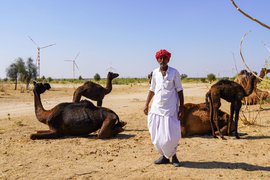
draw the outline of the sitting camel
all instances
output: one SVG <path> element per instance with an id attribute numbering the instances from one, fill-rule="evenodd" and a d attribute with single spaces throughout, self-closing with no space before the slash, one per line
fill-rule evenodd
<path id="1" fill-rule="evenodd" d="M 209 107 L 207 107 L 205 103 L 195 104 L 191 103 L 188 103 L 184 104 L 184 116 L 182 120 L 181 118 L 181 131 L 182 137 L 186 137 L 194 135 L 202 135 L 211 134 L 212 130 L 211 129 L 210 118 L 210 114 Z M 222 134 L 223 135 L 227 135 L 227 123 L 229 119 L 229 114 L 228 114 L 221 110 L 219 110 L 218 113 L 218 125 Z M 215 127 L 215 134 L 219 136 L 219 133 Z M 232 125 L 232 130 L 234 130 L 234 125 Z"/>
<path id="2" fill-rule="evenodd" d="M 102 102 L 104 98 L 105 95 L 109 94 L 112 90 L 112 80 L 117 77 L 119 76 L 119 74 L 111 72 L 109 72 L 107 76 L 107 83 L 106 88 L 105 88 L 98 84 L 91 81 L 88 81 L 83 84 L 83 85 L 78 87 L 75 91 L 73 95 L 73 102 L 79 102 L 81 98 L 81 96 L 83 96 L 92 100 L 97 101 L 97 106 L 102 106 Z"/>
<path id="3" fill-rule="evenodd" d="M 50 110 L 45 110 L 41 102 L 40 94 L 51 88 L 49 83 L 38 83 L 34 82 L 34 99 L 35 113 L 37 118 L 40 122 L 48 125 L 50 130 L 46 131 L 38 131 L 30 136 L 31 140 L 38 139 L 43 139 L 58 138 L 66 135 L 79 136 L 87 135 L 98 130 L 99 130 L 97 137 L 101 139 L 112 137 L 125 130 L 122 127 L 126 125 L 126 122 L 120 121 L 118 115 L 110 109 L 102 107 L 97 107 L 90 102 L 86 100 L 76 103 L 60 103 Z"/>
<path id="4" fill-rule="evenodd" d="M 269 97 L 269 92 L 267 91 L 263 91 L 257 88 L 257 84 L 261 82 L 262 80 L 258 78 L 256 78 L 254 86 L 254 89 L 252 93 L 248 96 L 244 98 L 244 103 L 247 105 L 254 105 L 259 103 L 260 101 L 265 100 Z M 247 85 L 247 81 L 249 73 L 247 70 L 242 70 L 236 77 L 234 81 L 238 83 L 244 87 L 244 89 Z M 269 72 L 270 74 L 270 69 L 262 68 L 259 75 L 260 78 L 264 78 Z"/>

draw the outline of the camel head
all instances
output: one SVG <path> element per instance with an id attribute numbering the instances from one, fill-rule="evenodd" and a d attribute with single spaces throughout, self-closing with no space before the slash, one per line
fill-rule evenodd
<path id="1" fill-rule="evenodd" d="M 50 89 L 51 87 L 49 83 L 38 83 L 34 81 L 33 84 L 34 84 L 34 88 L 33 91 L 39 93 L 37 94 L 41 94 L 45 92 L 45 91 Z"/>
<path id="2" fill-rule="evenodd" d="M 263 77 L 269 73 L 270 73 L 270 69 L 264 68 L 262 68 L 260 72 L 260 75 L 259 76 L 263 78 Z"/>
<path id="3" fill-rule="evenodd" d="M 107 78 L 111 80 L 118 77 L 120 75 L 118 73 L 108 72 Z"/>

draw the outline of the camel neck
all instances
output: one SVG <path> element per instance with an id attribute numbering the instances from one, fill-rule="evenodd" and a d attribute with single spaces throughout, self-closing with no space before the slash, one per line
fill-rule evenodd
<path id="1" fill-rule="evenodd" d="M 35 113 L 38 120 L 43 123 L 46 124 L 46 120 L 48 118 L 46 118 L 47 116 L 45 115 L 46 113 L 45 109 L 44 109 L 41 101 L 40 94 L 38 94 L 38 93 L 34 91 L 34 101 Z"/>
<path id="2" fill-rule="evenodd" d="M 111 92 L 112 88 L 112 79 L 111 79 L 108 77 L 107 76 L 106 89 L 105 94 L 107 94 Z"/>
<path id="3" fill-rule="evenodd" d="M 247 85 L 245 89 L 246 96 L 248 96 L 253 92 L 255 85 L 255 80 L 258 79 L 254 76 L 250 77 L 252 78 L 249 78 Z"/>

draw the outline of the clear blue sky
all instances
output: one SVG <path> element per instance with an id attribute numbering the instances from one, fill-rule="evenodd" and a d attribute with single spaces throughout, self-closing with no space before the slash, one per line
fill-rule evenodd
<path id="1" fill-rule="evenodd" d="M 75 58 L 76 54 L 81 52 L 76 61 L 80 71 L 76 71 L 76 78 L 80 75 L 85 78 L 92 78 L 95 73 L 99 73 L 101 77 L 105 77 L 110 66 L 123 77 L 146 77 L 149 72 L 158 66 L 154 56 L 156 51 L 160 49 L 166 49 L 173 54 L 169 64 L 190 77 L 206 77 L 210 72 L 219 76 L 234 76 L 236 72 L 235 65 L 239 71 L 244 68 L 239 53 L 239 46 L 241 39 L 246 32 L 251 30 L 244 43 L 243 52 L 247 63 L 253 70 L 258 71 L 265 65 L 265 61 L 270 54 L 262 43 L 263 41 L 270 48 L 270 31 L 239 13 L 229 0 L 1 0 L 0 11 L 0 78 L 6 77 L 6 69 L 16 58 L 21 57 L 25 60 L 30 57 L 36 60 L 37 54 L 36 46 L 28 39 L 29 35 L 40 47 L 55 43 L 56 45 L 41 50 L 41 75 L 54 78 L 72 78 L 72 63 L 63 60 Z M 270 0 L 255 1 L 235 0 L 239 7 L 246 12 L 266 24 L 270 26 Z"/>

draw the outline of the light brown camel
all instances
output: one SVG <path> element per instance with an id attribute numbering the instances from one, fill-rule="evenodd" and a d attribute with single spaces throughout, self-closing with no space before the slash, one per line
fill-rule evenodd
<path id="1" fill-rule="evenodd" d="M 83 85 L 78 87 L 75 91 L 73 95 L 73 102 L 79 102 L 81 98 L 81 96 L 83 96 L 92 100 L 97 101 L 97 106 L 102 106 L 102 102 L 104 98 L 105 95 L 109 94 L 112 90 L 112 80 L 117 77 L 119 76 L 119 74 L 111 72 L 110 71 L 107 75 L 107 83 L 105 88 L 98 84 L 91 81 L 88 81 L 83 84 Z"/>
<path id="2" fill-rule="evenodd" d="M 125 130 L 122 127 L 126 125 L 126 122 L 120 121 L 118 115 L 110 109 L 102 107 L 97 107 L 93 105 L 90 101 L 84 100 L 80 102 L 76 103 L 61 103 L 57 105 L 53 108 L 49 110 L 45 110 L 43 106 L 41 100 L 40 95 L 52 87 L 47 83 L 38 83 L 34 82 L 34 101 L 35 113 L 37 118 L 40 122 L 48 125 L 50 130 L 44 131 L 38 131 L 34 134 L 31 134 L 30 138 L 33 140 L 38 139 L 46 139 L 57 138 L 62 137 L 66 135 L 79 136 L 87 135 L 98 130 L 99 130 L 97 137 L 102 139 L 112 137 Z"/>
<path id="3" fill-rule="evenodd" d="M 228 126 L 227 132 L 230 137 L 231 133 L 231 125 L 234 118 L 235 132 L 235 136 L 238 140 L 240 138 L 238 134 L 238 126 L 239 112 L 241 108 L 242 104 L 241 100 L 251 94 L 254 88 L 254 82 L 257 78 L 251 73 L 249 73 L 247 77 L 248 79 L 248 83 L 246 88 L 244 88 L 239 84 L 233 81 L 227 80 L 221 80 L 211 86 L 210 90 L 206 93 L 206 104 L 208 104 L 208 100 L 209 98 L 210 106 L 210 120 L 212 131 L 212 133 L 213 137 L 217 137 L 214 130 L 213 124 L 215 123 L 215 125 L 222 139 L 225 139 L 221 133 L 220 134 L 220 129 L 218 125 L 218 111 L 221 105 L 221 98 L 231 103 L 230 110 L 230 119 L 228 122 Z"/>
<path id="4" fill-rule="evenodd" d="M 269 96 L 269 92 L 267 91 L 263 91 L 257 88 L 257 84 L 261 82 L 261 79 L 257 78 L 256 78 L 254 86 L 254 89 L 252 93 L 248 96 L 243 99 L 245 100 L 243 100 L 246 105 L 253 105 L 257 104 L 261 101 L 267 99 Z M 238 83 L 244 87 L 244 89 L 247 85 L 247 77 L 249 73 L 245 70 L 242 70 L 236 77 L 234 81 Z M 270 74 L 270 69 L 262 68 L 259 75 L 260 78 L 264 78 L 269 72 Z"/>
<path id="5" fill-rule="evenodd" d="M 195 104 L 191 103 L 187 103 L 185 104 L 184 105 L 184 116 L 182 120 L 181 118 L 181 131 L 182 137 L 186 137 L 196 135 L 204 135 L 211 134 L 212 131 L 210 121 L 210 112 L 209 107 L 207 107 L 205 103 Z M 223 135 L 227 135 L 227 126 L 229 119 L 229 114 L 221 110 L 218 110 L 218 123 L 220 130 Z M 219 135 L 217 130 L 215 127 L 215 134 Z M 232 125 L 232 130 L 234 130 L 234 125 Z"/>

